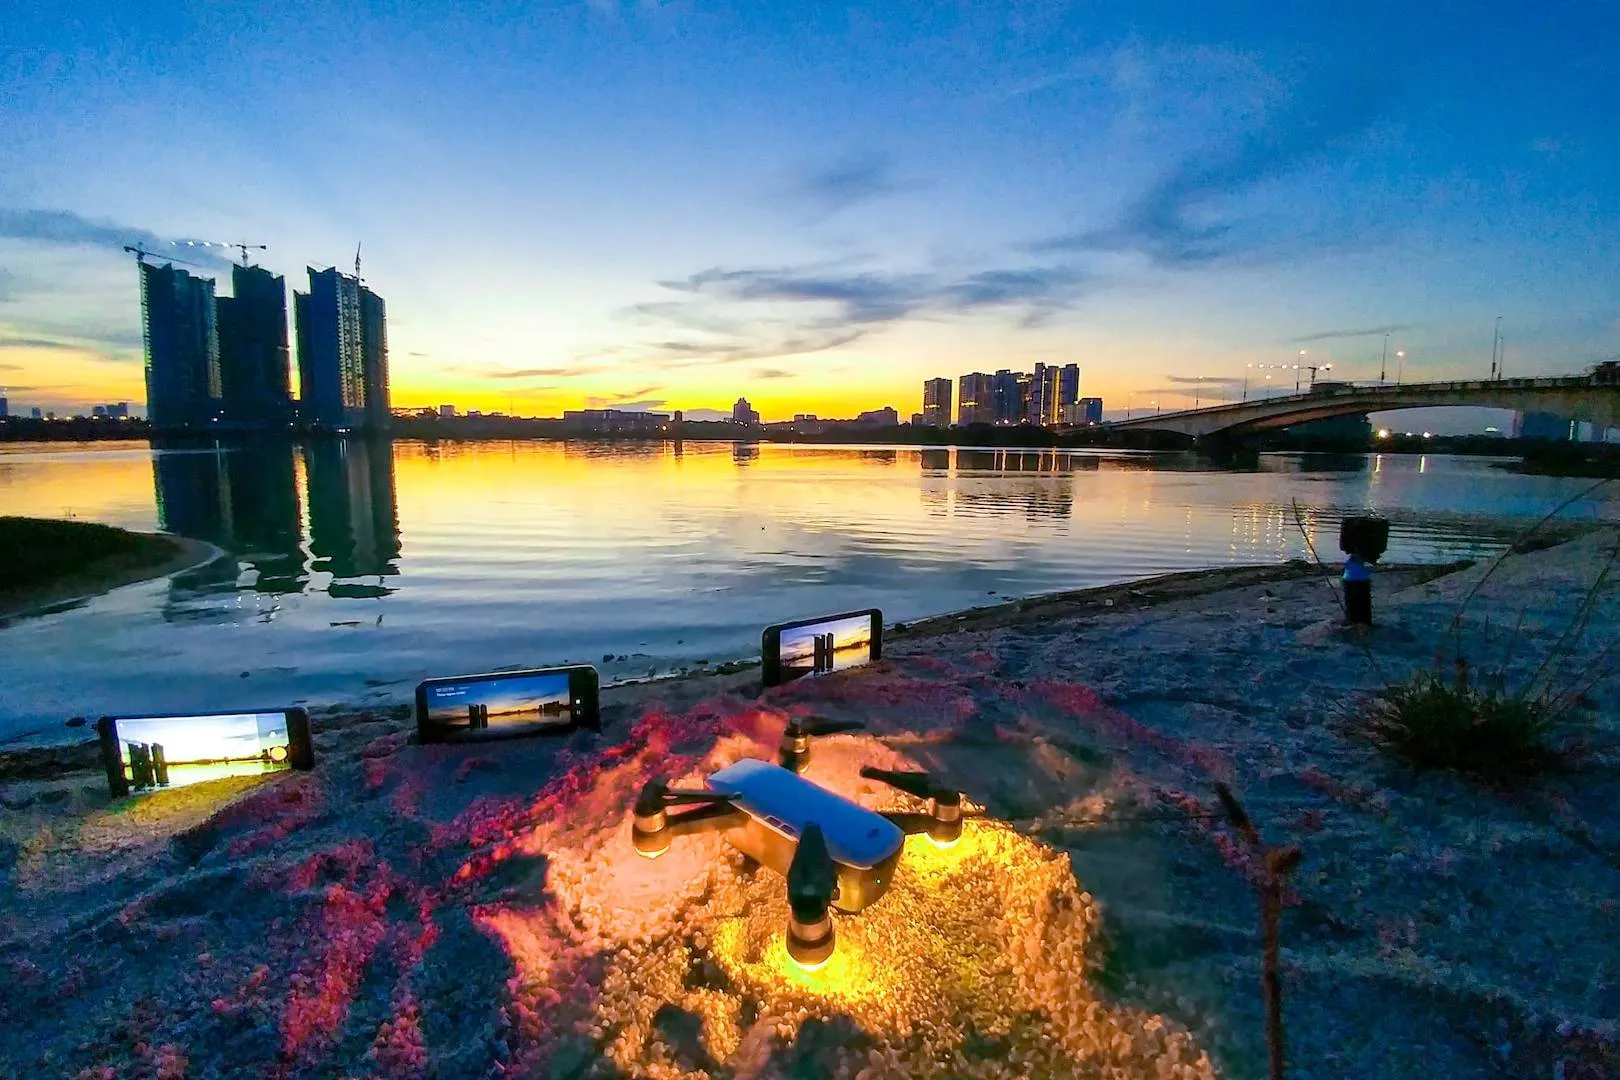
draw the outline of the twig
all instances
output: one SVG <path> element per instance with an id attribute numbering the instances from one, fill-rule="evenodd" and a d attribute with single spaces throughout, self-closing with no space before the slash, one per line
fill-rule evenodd
<path id="1" fill-rule="evenodd" d="M 1225 784 L 1216 782 L 1215 791 L 1229 820 L 1259 860 L 1263 873 L 1262 880 L 1256 886 L 1260 901 L 1264 947 L 1262 966 L 1262 982 L 1266 1014 L 1266 1034 L 1269 1056 L 1270 1080 L 1284 1080 L 1284 1032 L 1281 998 L 1280 953 L 1280 918 L 1285 880 L 1301 862 L 1301 849 L 1293 845 L 1280 848 L 1269 847 L 1235 796 Z"/>

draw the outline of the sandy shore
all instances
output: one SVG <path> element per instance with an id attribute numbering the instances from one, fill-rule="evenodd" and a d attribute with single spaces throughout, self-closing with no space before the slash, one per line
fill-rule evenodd
<path id="1" fill-rule="evenodd" d="M 1255 904 L 1246 859 L 1209 812 L 1215 780 L 1232 783 L 1270 840 L 1301 844 L 1305 857 L 1283 924 L 1290 1076 L 1612 1076 L 1620 1066 L 1620 941 L 1612 931 L 1620 912 L 1620 680 L 1595 665 L 1620 634 L 1619 587 L 1607 585 L 1569 670 L 1594 675 L 1580 712 L 1589 753 L 1578 767 L 1504 794 L 1446 775 L 1413 775 L 1344 732 L 1362 694 L 1432 663 L 1459 603 L 1486 568 L 1381 572 L 1377 627 L 1363 638 L 1342 628 L 1330 589 L 1310 567 L 1286 566 L 1169 578 L 928 620 L 896 631 L 881 665 L 760 693 L 754 668 L 613 689 L 604 695 L 605 732 L 472 748 L 414 746 L 406 711 L 317 716 L 317 770 L 263 781 L 222 781 L 109 805 L 103 780 L 63 759 L 10 758 L 0 786 L 0 1075 L 791 1076 L 1261 1075 L 1263 1066 Z M 714 837 L 689 839 L 653 863 L 630 854 L 626 814 L 635 791 L 653 774 L 692 780 L 739 756 L 768 756 L 789 712 L 864 721 L 866 732 L 819 740 L 809 775 L 877 807 L 906 801 L 856 774 L 860 763 L 928 768 L 983 806 L 957 847 L 939 852 L 912 838 L 889 895 L 862 915 L 838 919 L 840 948 L 825 970 L 799 973 L 779 953 L 785 906 L 779 877 L 749 870 Z M 1457 635 L 1479 669 L 1506 655 L 1509 685 L 1535 671 L 1619 539 L 1605 528 L 1557 547 L 1507 558 L 1472 602 Z"/>

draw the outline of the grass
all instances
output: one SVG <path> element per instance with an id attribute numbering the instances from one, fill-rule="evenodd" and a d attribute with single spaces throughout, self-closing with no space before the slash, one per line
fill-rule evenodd
<path id="1" fill-rule="evenodd" d="M 1363 706 L 1348 706 L 1350 730 L 1418 769 L 1447 769 L 1499 786 L 1513 785 L 1575 760 L 1579 745 L 1557 735 L 1576 720 L 1576 711 L 1606 670 L 1617 645 L 1612 641 L 1581 661 L 1577 650 L 1620 558 L 1620 544 L 1611 550 L 1584 594 L 1573 595 L 1568 620 L 1531 674 L 1513 679 L 1510 666 L 1522 642 L 1524 612 L 1520 614 L 1494 667 L 1482 668 L 1485 677 L 1470 679 L 1472 664 L 1464 652 L 1463 619 L 1471 603 L 1509 557 L 1541 550 L 1576 534 L 1548 528 L 1552 521 L 1571 505 L 1610 483 L 1604 478 L 1567 498 L 1523 533 L 1492 560 L 1458 604 L 1437 651 L 1435 668 L 1400 680 L 1388 679 L 1365 634 L 1356 638 L 1381 686 Z M 1332 586 L 1332 572 L 1320 559 L 1296 501 L 1293 516 L 1312 558 Z M 1448 650 L 1452 677 L 1445 675 Z M 1342 609 L 1344 602 L 1336 587 L 1333 591 Z"/>
<path id="2" fill-rule="evenodd" d="M 1495 785 L 1509 785 L 1552 769 L 1570 760 L 1571 751 L 1553 741 L 1567 710 L 1542 697 L 1509 693 L 1500 687 L 1470 685 L 1465 664 L 1457 664 L 1457 675 L 1449 681 L 1436 670 L 1384 688 L 1371 698 L 1361 733 L 1382 749 L 1419 769 L 1443 769 L 1465 774 Z"/>
<path id="3" fill-rule="evenodd" d="M 167 538 L 136 533 L 93 523 L 0 516 L 0 594 L 48 588 L 65 580 L 94 574 L 115 565 L 120 569 L 149 564 L 156 565 L 174 556 L 177 546 Z"/>

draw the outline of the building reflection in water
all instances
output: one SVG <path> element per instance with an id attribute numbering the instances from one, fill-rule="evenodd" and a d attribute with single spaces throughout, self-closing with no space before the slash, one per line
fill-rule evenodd
<path id="1" fill-rule="evenodd" d="M 327 591 L 336 596 L 376 596 L 389 592 L 380 579 L 396 574 L 401 549 L 391 444 L 350 440 L 318 440 L 300 448 L 285 442 L 250 442 L 207 451 L 163 450 L 152 458 L 160 528 L 213 543 L 228 555 L 175 578 L 170 615 L 186 619 L 186 597 L 241 589 L 272 595 L 305 592 L 312 572 L 330 572 L 334 578 Z M 309 516 L 309 556 L 306 560 L 297 467 L 301 456 Z M 251 579 L 243 579 L 243 565 L 251 572 Z"/>
<path id="2" fill-rule="evenodd" d="M 159 524 L 166 531 L 210 542 L 237 558 L 218 560 L 191 573 L 183 584 L 193 589 L 235 588 L 243 562 L 255 573 L 254 590 L 273 594 L 301 592 L 306 582 L 301 540 L 301 514 L 292 447 L 285 443 L 253 443 L 208 451 L 171 450 L 154 454 L 153 463 Z"/>
<path id="3" fill-rule="evenodd" d="M 757 443 L 747 442 L 733 442 L 732 447 L 732 455 L 734 464 L 738 467 L 743 467 L 751 464 L 760 457 L 760 448 Z"/>
<path id="4" fill-rule="evenodd" d="M 333 579 L 327 591 L 339 597 L 375 597 L 389 592 L 380 579 L 398 574 L 396 562 L 401 553 L 392 443 L 347 439 L 330 439 L 310 441 L 303 449 L 309 500 L 311 571 L 332 573 Z M 375 584 L 350 580 L 358 578 L 378 578 Z"/>
<path id="5" fill-rule="evenodd" d="M 1072 473 L 1079 471 L 1094 471 L 1100 468 L 1100 457 L 1050 450 L 1013 448 L 1009 449 L 956 449 L 953 475 L 948 450 L 931 450 L 922 452 L 922 500 L 929 513 L 934 516 L 997 517 L 1020 513 L 1031 519 L 1067 519 L 1073 515 L 1074 495 Z"/>

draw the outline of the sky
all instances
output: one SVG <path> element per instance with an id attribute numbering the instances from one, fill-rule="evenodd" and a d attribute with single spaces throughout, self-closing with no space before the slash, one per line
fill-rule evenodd
<path id="1" fill-rule="evenodd" d="M 351 268 L 360 244 L 366 282 L 387 300 L 394 404 L 550 414 L 586 406 L 726 411 L 743 394 L 769 419 L 920 407 L 924 378 L 1073 361 L 1110 411 L 1240 394 L 1249 363 L 1331 363 L 1333 377 L 1377 379 L 1386 333 L 1408 379 L 1486 376 L 1500 315 L 1507 375 L 1569 373 L 1620 353 L 1620 153 L 1614 121 L 1620 6 L 1606 0 L 1554 4 L 988 3 L 505 2 L 249 4 L 11 0 L 0 40 L 0 379 L 15 409 L 143 399 L 138 278 L 123 244 L 200 240 L 268 244 L 257 260 L 302 288 L 306 266 Z M 227 249 L 183 248 L 228 292 Z"/>

